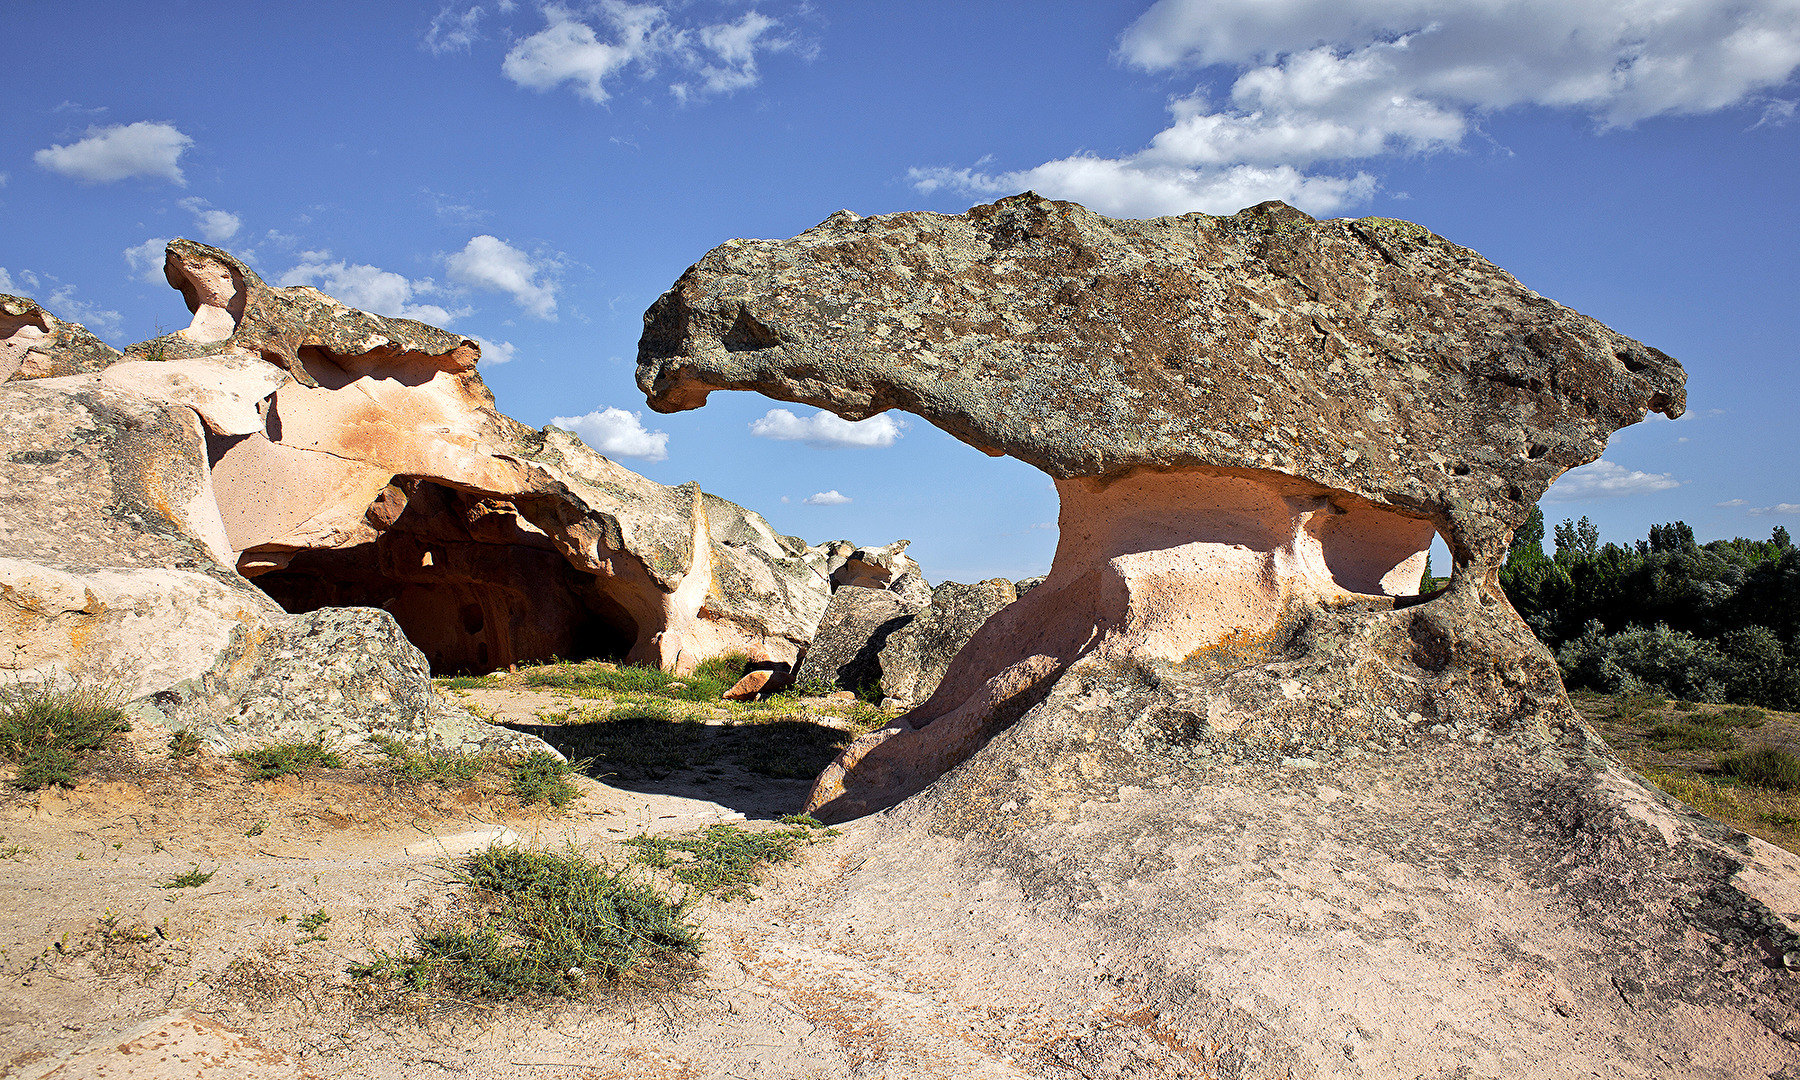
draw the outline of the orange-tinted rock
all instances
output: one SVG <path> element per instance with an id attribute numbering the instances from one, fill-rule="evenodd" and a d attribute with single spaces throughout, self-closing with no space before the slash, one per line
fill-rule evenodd
<path id="1" fill-rule="evenodd" d="M 775 672 L 767 670 L 754 670 L 748 672 L 737 682 L 722 694 L 722 699 L 735 701 L 752 700 L 764 691 L 775 677 Z"/>

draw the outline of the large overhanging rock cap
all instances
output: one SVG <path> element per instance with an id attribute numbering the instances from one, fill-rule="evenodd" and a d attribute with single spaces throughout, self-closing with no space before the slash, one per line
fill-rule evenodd
<path id="1" fill-rule="evenodd" d="M 1274 201 L 1222 219 L 1199 214 L 1127 222 L 1026 192 L 958 215 L 903 213 L 861 218 L 844 210 L 792 240 L 732 240 L 707 253 L 647 313 L 637 378 L 654 410 L 697 409 L 713 389 L 748 389 L 860 419 L 894 407 L 915 413 L 987 453 L 1013 455 L 1059 478 L 1116 476 L 1132 469 L 1189 466 L 1270 470 L 1433 519 L 1463 560 L 1498 560 L 1510 532 L 1561 472 L 1599 457 L 1609 433 L 1654 411 L 1678 417 L 1685 406 L 1684 373 L 1671 358 L 1531 291 L 1489 261 L 1414 224 L 1383 218 L 1321 221 Z"/>
<path id="2" fill-rule="evenodd" d="M 984 623 L 927 700 L 891 726 L 856 742 L 820 777 L 808 808 L 841 819 L 892 804 L 963 760 L 1037 704 L 1078 661 L 1181 669 L 1210 726 L 1267 754 L 1303 756 L 1325 730 L 1358 742 L 1440 716 L 1470 717 L 1553 741 L 1571 717 L 1552 663 L 1507 605 L 1494 577 L 1514 531 L 1559 474 L 1600 456 L 1610 433 L 1655 411 L 1678 417 L 1685 405 L 1684 373 L 1673 359 L 1531 291 L 1492 263 L 1413 224 L 1385 219 L 1319 221 L 1277 202 L 1221 218 L 1198 214 L 1127 222 L 1027 193 L 959 214 L 903 213 L 863 219 L 844 211 L 791 240 L 729 240 L 695 264 L 646 312 L 637 379 L 656 410 L 696 409 L 716 389 L 748 389 L 860 419 L 894 407 L 915 413 L 986 453 L 1014 455 L 1054 476 L 1061 501 L 1057 559 L 1046 582 Z M 1447 596 L 1426 604 L 1415 600 L 1433 533 L 1444 535 L 1457 565 Z M 1276 703 L 1230 672 L 1264 668 L 1293 694 Z M 1313 697 L 1277 664 L 1305 666 Z"/>

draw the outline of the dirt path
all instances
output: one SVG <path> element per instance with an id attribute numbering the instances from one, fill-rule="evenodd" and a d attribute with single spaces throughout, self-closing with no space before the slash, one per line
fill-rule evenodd
<path id="1" fill-rule="evenodd" d="M 566 814 L 528 814 L 495 791 L 385 785 L 367 769 L 325 770 L 274 781 L 248 781 L 228 759 L 157 760 L 154 733 L 137 733 L 138 751 L 114 756 L 74 790 L 0 794 L 0 1077 L 22 1078 L 505 1077 L 994 1077 L 1046 1075 L 1039 1046 L 1127 1015 L 1130 1006 L 1102 987 L 1071 994 L 1066 977 L 967 980 L 957 947 L 892 933 L 879 949 L 845 915 L 845 881 L 861 864 L 855 827 L 772 872 L 754 901 L 703 902 L 696 916 L 708 940 L 698 976 L 673 993 L 645 991 L 555 1010 L 420 1008 L 376 991 L 346 974 L 348 966 L 405 946 L 419 920 L 446 910 L 456 892 L 445 859 L 496 843 L 575 847 L 603 856 L 629 836 L 774 817 L 793 809 L 806 781 L 755 773 L 728 755 L 698 754 L 704 764 L 614 786 L 581 776 L 582 796 Z M 532 724 L 571 707 L 568 697 L 529 691 L 474 691 L 477 706 L 511 723 Z M 194 872 L 212 877 L 192 888 L 165 887 Z M 1083 969 L 1072 956 L 1048 967 Z M 724 726 L 697 739 L 729 739 Z"/>

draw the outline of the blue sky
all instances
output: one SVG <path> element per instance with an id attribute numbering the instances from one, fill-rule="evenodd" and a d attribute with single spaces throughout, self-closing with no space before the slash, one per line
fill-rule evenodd
<path id="1" fill-rule="evenodd" d="M 232 249 L 274 283 L 310 282 L 359 307 L 436 322 L 486 342 L 482 369 L 503 411 L 537 426 L 565 416 L 606 453 L 666 484 L 694 479 L 809 540 L 908 538 L 933 581 L 1043 573 L 1054 549 L 1056 501 L 1045 476 L 1015 461 L 989 459 L 912 417 L 881 417 L 856 427 L 750 394 L 715 394 L 706 409 L 667 417 L 646 411 L 632 378 L 642 310 L 705 250 L 733 236 L 790 236 L 839 209 L 952 211 L 1027 187 L 1125 217 L 1198 210 L 1221 213 L 1280 197 L 1321 216 L 1405 217 L 1484 254 L 1537 290 L 1679 358 L 1690 373 L 1690 415 L 1621 431 L 1601 463 L 1564 478 L 1544 506 L 1550 520 L 1589 515 L 1609 540 L 1639 538 L 1654 523 L 1683 518 L 1702 539 L 1800 527 L 1796 284 L 1800 0 L 1519 0 L 1506 4 L 1412 0 L 1172 0 L 1081 4 L 741 2 L 409 4 L 25 3 L 9 9 L 14 49 L 0 136 L 0 281 L 121 345 L 187 323 L 179 295 L 160 282 L 160 241 L 181 234 Z"/>

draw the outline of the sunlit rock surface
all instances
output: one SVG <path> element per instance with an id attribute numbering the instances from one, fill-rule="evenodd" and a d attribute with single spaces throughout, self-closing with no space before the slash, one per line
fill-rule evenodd
<path id="1" fill-rule="evenodd" d="M 165 271 L 193 313 L 192 325 L 117 353 L 23 298 L 5 298 L 0 351 L 9 363 L 0 401 L 0 668 L 30 678 L 54 673 L 119 682 L 139 696 L 210 677 L 204 690 L 184 691 L 172 716 L 228 717 L 252 690 L 241 669 L 253 660 L 257 679 L 272 677 L 270 655 L 304 666 L 306 653 L 276 648 L 289 616 L 350 607 L 369 625 L 339 629 L 382 655 L 360 676 L 372 687 L 389 675 L 409 686 L 408 730 L 429 714 L 427 672 L 485 671 L 523 661 L 600 655 L 686 671 L 706 657 L 739 650 L 766 662 L 793 664 L 829 600 L 827 553 L 774 532 L 761 517 L 689 485 L 668 488 L 622 468 L 559 429 L 532 430 L 499 413 L 478 374 L 475 342 L 420 323 L 358 312 L 309 287 L 271 288 L 227 252 L 179 239 L 169 245 Z M 342 671 L 320 695 L 344 692 L 354 679 Z M 238 734 L 280 726 L 234 720 Z M 230 678 L 214 669 L 230 653 Z M 369 713 L 374 697 L 350 695 Z"/>
<path id="2" fill-rule="evenodd" d="M 1056 1054 L 1068 1075 L 1627 1077 L 1781 1075 L 1799 1072 L 1800 859 L 1689 812 L 1619 766 L 1568 705 L 1554 662 L 1508 605 L 1496 577 L 1513 531 L 1560 473 L 1598 457 L 1616 428 L 1684 408 L 1684 373 L 1672 359 L 1528 290 L 1482 257 L 1412 224 L 1384 219 L 1318 221 L 1278 203 L 1234 214 L 1119 221 L 1026 193 L 961 214 L 836 215 L 792 240 L 732 240 L 705 255 L 646 314 L 638 381 L 659 411 L 698 408 L 715 389 L 750 389 L 858 419 L 893 407 L 916 413 L 981 451 L 1015 455 L 1050 474 L 1062 498 L 1060 542 L 1049 577 L 986 621 L 925 703 L 847 750 L 817 781 L 808 808 L 829 819 L 870 814 L 844 904 L 876 904 L 883 920 L 857 926 L 859 948 L 902 935 L 911 948 L 957 955 L 973 980 L 995 986 L 1045 933 L 1087 960 L 1140 1018 Z M 1417 595 L 1432 534 L 1443 535 L 1456 562 L 1447 588 Z M 979 916 L 990 936 L 957 952 L 961 925 Z"/>

